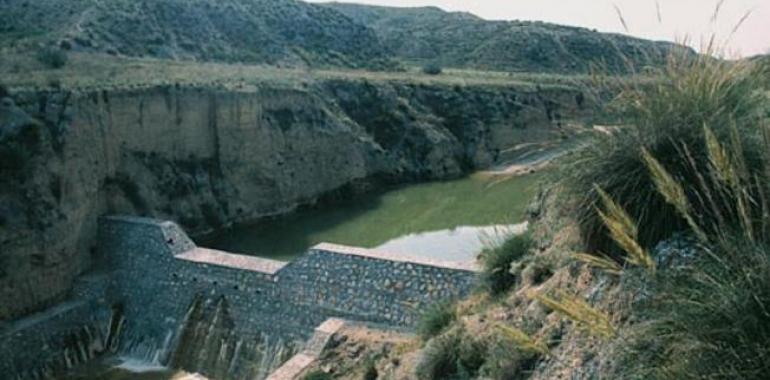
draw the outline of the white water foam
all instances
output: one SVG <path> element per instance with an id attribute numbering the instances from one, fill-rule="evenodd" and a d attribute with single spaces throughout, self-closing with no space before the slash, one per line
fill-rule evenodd
<path id="1" fill-rule="evenodd" d="M 114 367 L 120 369 L 133 373 L 141 373 L 156 372 L 160 372 L 168 370 L 168 368 L 159 364 L 130 358 L 119 357 L 120 363 Z"/>

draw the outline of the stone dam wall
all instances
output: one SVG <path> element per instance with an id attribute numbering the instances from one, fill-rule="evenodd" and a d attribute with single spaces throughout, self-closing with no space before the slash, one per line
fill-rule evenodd
<path id="1" fill-rule="evenodd" d="M 10 373 L 25 379 L 38 377 L 46 371 L 53 373 L 111 350 L 121 355 L 206 373 L 215 378 L 262 378 L 287 359 L 311 337 L 315 328 L 331 317 L 408 328 L 413 326 L 427 305 L 468 294 L 475 282 L 476 268 L 471 263 L 433 262 L 423 259 L 388 255 L 363 249 L 324 244 L 314 247 L 304 256 L 289 263 L 233 254 L 197 247 L 179 226 L 171 222 L 131 217 L 106 217 L 100 223 L 99 244 L 106 263 L 105 273 L 84 279 L 76 287 L 78 295 L 65 311 L 44 313 L 18 321 L 0 331 L 0 373 Z M 250 365 L 256 357 L 263 364 L 257 375 Z M 13 349 L 24 343 L 24 351 Z"/>

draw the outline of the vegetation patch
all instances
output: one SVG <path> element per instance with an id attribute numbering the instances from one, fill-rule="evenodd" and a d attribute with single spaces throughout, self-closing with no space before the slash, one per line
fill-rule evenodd
<path id="1" fill-rule="evenodd" d="M 63 67 L 67 64 L 68 60 L 67 52 L 61 49 L 53 47 L 47 47 L 42 49 L 38 53 L 37 58 L 39 62 L 50 68 L 54 69 L 58 69 Z"/>
<path id="2" fill-rule="evenodd" d="M 418 378 L 423 379 L 437 380 L 452 379 L 470 379 L 476 376 L 485 362 L 487 350 L 486 343 L 480 338 L 469 335 L 462 326 L 457 326 L 430 341 L 425 348 L 416 370 Z"/>
<path id="3" fill-rule="evenodd" d="M 307 374 L 303 377 L 303 380 L 331 380 L 333 379 L 332 375 L 329 374 L 321 371 L 314 371 Z"/>
<path id="4" fill-rule="evenodd" d="M 521 380 L 528 379 L 545 353 L 545 349 L 540 347 L 540 343 L 534 342 L 522 332 L 510 334 L 516 330 L 508 328 L 508 332 L 504 331 L 489 347 L 487 358 L 485 363 L 481 370 L 486 377 L 494 379 L 517 380 Z M 526 341 L 522 341 L 521 336 L 525 336 Z"/>
<path id="5" fill-rule="evenodd" d="M 424 74 L 431 75 L 438 75 L 442 74 L 443 70 L 442 67 L 436 64 L 428 64 L 424 66 L 423 66 L 422 70 Z"/>
<path id="6" fill-rule="evenodd" d="M 575 171 L 570 182 L 577 190 L 570 195 L 588 194 L 579 205 L 582 231 L 589 246 L 622 253 L 622 266 L 611 264 L 612 258 L 597 252 L 595 259 L 579 256 L 586 263 L 623 278 L 627 292 L 637 295 L 630 307 L 631 323 L 616 330 L 610 318 L 582 301 L 539 299 L 596 335 L 619 338 L 614 341 L 615 377 L 634 379 L 763 379 L 770 369 L 770 263 L 770 203 L 770 131 L 767 126 L 767 99 L 761 85 L 761 67 L 751 62 L 726 62 L 707 57 L 688 59 L 672 56 L 661 82 L 645 88 L 626 88 L 620 104 L 630 123 L 613 131 L 594 148 L 587 149 L 570 169 Z M 671 243 L 679 230 L 691 237 L 686 244 L 690 251 L 674 250 L 658 257 L 651 246 Z"/>
<path id="7" fill-rule="evenodd" d="M 755 244 L 738 237 L 729 245 L 699 251 L 694 264 L 685 270 L 664 272 L 648 281 L 653 295 L 635 308 L 636 318 L 647 321 L 631 327 L 624 336 L 618 373 L 634 379 L 764 379 L 770 369 L 770 317 L 770 249 L 765 243 Z"/>
<path id="8" fill-rule="evenodd" d="M 431 306 L 423 315 L 418 326 L 418 333 L 425 341 L 441 333 L 457 319 L 457 312 L 455 304 L 451 302 L 444 302 Z"/>
<path id="9" fill-rule="evenodd" d="M 494 295 L 499 295 L 511 289 L 517 282 L 517 277 L 512 270 L 512 264 L 529 254 L 534 245 L 534 241 L 529 233 L 514 236 L 505 241 L 502 246 L 486 251 L 483 256 L 484 270 L 482 280 L 486 288 Z"/>
<path id="10" fill-rule="evenodd" d="M 582 234 L 590 250 L 609 254 L 618 259 L 620 253 L 596 207 L 602 203 L 602 191 L 619 204 L 640 227 L 637 238 L 642 248 L 648 248 L 689 226 L 681 212 L 659 192 L 643 152 L 656 159 L 680 183 L 710 187 L 711 178 L 703 177 L 698 173 L 711 165 L 707 142 L 704 138 L 704 127 L 712 131 L 717 141 L 730 141 L 744 154 L 747 165 L 761 170 L 765 167 L 767 151 L 763 144 L 765 133 L 759 124 L 765 99 L 758 80 L 758 66 L 747 62 L 731 62 L 714 59 L 707 55 L 697 57 L 675 54 L 669 58 L 668 65 L 657 73 L 661 79 L 652 84 L 614 83 L 621 88 L 621 95 L 613 105 L 624 121 L 624 125 L 611 130 L 564 163 L 562 174 L 565 181 L 566 196 L 577 203 L 576 209 Z M 710 235 L 717 233 L 720 225 L 735 224 L 738 214 L 729 205 L 686 188 L 683 195 L 688 198 L 691 213 Z M 718 214 L 724 215 L 728 220 L 720 221 Z"/>

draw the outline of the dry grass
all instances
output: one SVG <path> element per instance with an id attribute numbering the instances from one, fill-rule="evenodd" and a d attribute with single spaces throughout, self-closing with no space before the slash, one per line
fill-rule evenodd
<path id="1" fill-rule="evenodd" d="M 617 335 L 617 331 L 607 314 L 593 307 L 585 301 L 575 296 L 571 296 L 562 291 L 554 291 L 554 296 L 550 296 L 538 293 L 533 295 L 533 298 L 549 308 L 557 312 L 572 321 L 576 323 L 578 327 L 583 329 L 593 336 L 609 339 L 613 338 Z"/>
<path id="2" fill-rule="evenodd" d="M 500 324 L 498 327 L 502 334 L 521 350 L 534 352 L 545 356 L 549 354 L 549 348 L 544 342 L 535 339 L 520 329 Z"/>
<path id="3" fill-rule="evenodd" d="M 656 267 L 655 262 L 650 253 L 639 244 L 638 239 L 638 230 L 635 223 L 622 207 L 615 202 L 606 192 L 597 186 L 596 190 L 602 201 L 604 211 L 597 207 L 596 211 L 605 226 L 609 231 L 612 239 L 626 253 L 625 260 L 629 263 L 634 265 L 643 267 L 649 271 L 654 273 Z M 599 255 L 602 259 L 605 255 Z"/>
<path id="4" fill-rule="evenodd" d="M 601 270 L 606 273 L 613 275 L 621 275 L 624 269 L 615 260 L 600 253 L 589 254 L 587 253 L 573 253 L 572 255 L 574 259 L 587 265 Z"/>
<path id="5" fill-rule="evenodd" d="M 280 84 L 300 87 L 304 83 L 320 80 L 346 79 L 354 80 L 408 82 L 418 84 L 456 86 L 495 86 L 520 87 L 524 89 L 575 88 L 588 82 L 589 78 L 581 75 L 535 74 L 514 74 L 468 70 L 446 70 L 442 76 L 425 75 L 416 67 L 403 72 L 382 72 L 347 69 L 308 69 L 284 68 L 262 65 L 229 64 L 163 60 L 150 58 L 129 58 L 98 54 L 72 53 L 68 65 L 62 68 L 53 69 L 38 62 L 33 56 L 19 55 L 6 55 L 0 59 L 0 74 L 5 85 L 14 89 L 39 89 L 51 87 L 51 83 L 60 83 L 62 87 L 69 89 L 83 89 L 128 88 L 178 84 L 186 86 L 209 85 L 244 88 L 266 84 Z"/>

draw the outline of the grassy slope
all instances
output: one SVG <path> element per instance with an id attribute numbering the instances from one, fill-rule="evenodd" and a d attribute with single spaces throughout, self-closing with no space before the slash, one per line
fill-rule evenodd
<path id="1" fill-rule="evenodd" d="M 487 21 L 467 13 L 449 13 L 434 7 L 416 8 L 393 8 L 339 3 L 325 5 L 375 29 L 387 48 L 403 59 L 419 64 L 434 62 L 447 67 L 473 67 L 479 69 L 517 71 L 587 72 L 593 64 L 605 64 L 610 71 L 622 71 L 626 69 L 623 54 L 639 68 L 649 64 L 659 65 L 672 45 L 667 43 L 659 43 L 613 34 L 604 34 L 582 28 L 569 27 L 539 22 L 506 21 Z"/>
<path id="2" fill-rule="evenodd" d="M 449 70 L 442 75 L 436 76 L 427 75 L 415 69 L 401 72 L 379 72 L 339 68 L 313 70 L 270 66 L 215 63 L 203 63 L 146 58 L 113 57 L 105 54 L 75 53 L 70 55 L 69 63 L 61 69 L 51 69 L 27 55 L 5 55 L 0 60 L 0 72 L 3 84 L 11 88 L 32 90 L 58 86 L 70 89 L 99 89 L 126 88 L 162 85 L 215 85 L 238 89 L 261 84 L 277 84 L 300 85 L 307 80 L 338 79 L 380 81 L 399 81 L 420 84 L 436 84 L 452 86 L 479 85 L 531 88 L 538 86 L 542 88 L 553 87 L 571 87 L 589 82 L 590 78 L 583 75 L 564 75 L 529 73 L 513 74 L 468 70 Z"/>
<path id="3" fill-rule="evenodd" d="M 448 13 L 436 8 L 390 8 L 342 4 L 314 5 L 295 0 L 171 0 L 161 1 L 139 0 L 42 0 L 36 1 L 6 0 L 0 13 L 0 49 L 6 55 L 12 51 L 35 52 L 42 45 L 54 45 L 81 52 L 109 53 L 115 55 L 203 61 L 234 62 L 299 67 L 305 66 L 380 69 L 399 68 L 396 58 L 419 64 L 435 62 L 447 67 L 520 72 L 585 73 L 595 64 L 604 64 L 616 73 L 625 69 L 624 55 L 638 67 L 660 63 L 662 55 L 672 46 L 618 35 L 602 34 L 585 29 L 534 22 L 513 22 L 487 21 L 466 13 Z"/>

